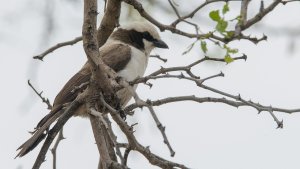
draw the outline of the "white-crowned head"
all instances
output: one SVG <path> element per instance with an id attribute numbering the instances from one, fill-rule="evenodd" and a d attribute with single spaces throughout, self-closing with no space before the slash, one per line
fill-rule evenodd
<path id="1" fill-rule="evenodd" d="M 168 48 L 167 44 L 163 41 L 161 39 L 157 30 L 153 25 L 148 22 L 131 22 L 131 23 L 121 26 L 109 37 L 115 40 L 119 40 L 123 42 L 133 46 L 139 49 L 144 51 L 147 55 L 149 55 L 152 49 L 156 47 L 159 48 Z"/>

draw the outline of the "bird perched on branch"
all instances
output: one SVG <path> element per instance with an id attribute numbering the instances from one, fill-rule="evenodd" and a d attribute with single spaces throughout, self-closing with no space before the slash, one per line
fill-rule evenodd
<path id="1" fill-rule="evenodd" d="M 160 48 L 168 48 L 167 44 L 161 40 L 159 35 L 154 26 L 146 22 L 133 22 L 133 23 L 117 28 L 110 36 L 105 44 L 99 49 L 101 57 L 105 64 L 114 70 L 117 74 L 119 76 L 128 81 L 131 81 L 138 77 L 142 77 L 147 66 L 150 53 L 155 47 Z M 91 65 L 87 62 L 80 71 L 75 74 L 65 85 L 55 98 L 52 110 L 39 122 L 33 134 L 33 136 L 18 148 L 19 152 L 16 157 L 22 157 L 37 146 L 45 137 L 50 126 L 64 111 L 64 105 L 73 101 L 79 93 L 86 89 L 87 85 L 82 85 L 89 83 L 91 76 Z M 129 91 L 125 89 L 122 89 L 116 93 L 121 105 L 126 105 L 132 96 Z M 76 109 L 75 116 L 89 116 L 84 105 Z M 83 86 L 82 88 L 78 89 L 78 86 Z"/>

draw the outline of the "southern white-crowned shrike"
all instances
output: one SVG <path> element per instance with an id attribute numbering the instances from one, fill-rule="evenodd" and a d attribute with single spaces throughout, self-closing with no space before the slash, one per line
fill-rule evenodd
<path id="1" fill-rule="evenodd" d="M 110 36 L 105 44 L 99 49 L 101 57 L 105 64 L 112 68 L 118 75 L 128 81 L 130 81 L 143 76 L 147 66 L 150 53 L 155 47 L 160 48 L 168 48 L 167 44 L 161 40 L 159 35 L 154 26 L 146 22 L 133 22 L 133 23 L 117 28 Z M 65 104 L 73 101 L 77 97 L 78 93 L 85 89 L 85 88 L 80 91 L 74 91 L 74 88 L 79 86 L 84 83 L 89 82 L 91 75 L 91 68 L 88 61 L 65 85 L 55 98 L 52 110 L 39 122 L 33 135 L 33 136 L 17 149 L 21 151 L 17 155 L 17 157 L 22 157 L 34 148 L 42 141 L 46 134 L 45 132 L 56 119 L 60 116 Z M 115 93 L 120 100 L 121 105 L 125 106 L 132 97 L 131 93 L 127 89 L 123 89 Z M 76 109 L 75 116 L 88 116 L 84 105 Z M 136 86 L 133 87 L 135 90 Z"/>

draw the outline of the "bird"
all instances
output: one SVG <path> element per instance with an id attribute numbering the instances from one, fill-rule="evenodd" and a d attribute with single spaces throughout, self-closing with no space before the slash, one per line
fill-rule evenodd
<path id="1" fill-rule="evenodd" d="M 100 56 L 104 63 L 116 72 L 118 77 L 122 78 L 129 82 L 144 75 L 148 62 L 151 51 L 155 48 L 168 48 L 168 45 L 161 39 L 157 30 L 150 22 L 132 22 L 127 24 L 120 26 L 114 30 L 107 40 L 105 44 L 101 47 L 99 49 Z M 51 111 L 39 121 L 31 138 L 30 138 L 16 150 L 20 150 L 16 157 L 22 157 L 32 150 L 44 139 L 51 124 L 57 120 L 63 112 L 66 104 L 72 102 L 77 96 L 80 93 L 88 87 L 79 88 L 81 89 L 75 90 L 79 86 L 89 82 L 92 74 L 90 62 L 86 62 L 82 68 L 65 84 L 55 98 Z M 124 88 L 115 93 L 120 101 L 120 105 L 124 106 L 128 103 L 132 96 L 128 89 Z M 84 104 L 75 111 L 74 116 L 89 117 Z M 136 89 L 137 85 L 134 85 L 133 88 Z"/>

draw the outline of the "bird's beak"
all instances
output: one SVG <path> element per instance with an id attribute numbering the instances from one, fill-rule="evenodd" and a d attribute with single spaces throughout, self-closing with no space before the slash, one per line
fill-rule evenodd
<path id="1" fill-rule="evenodd" d="M 154 46 L 158 48 L 168 48 L 168 46 L 164 41 L 160 40 L 157 40 L 153 41 Z"/>

